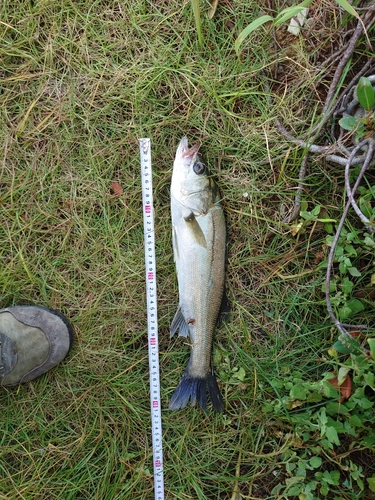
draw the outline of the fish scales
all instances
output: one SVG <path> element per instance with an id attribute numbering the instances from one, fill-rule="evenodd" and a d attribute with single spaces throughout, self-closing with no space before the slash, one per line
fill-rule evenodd
<path id="1" fill-rule="evenodd" d="M 226 229 L 224 216 L 217 187 L 200 158 L 197 145 L 189 149 L 187 138 L 183 138 L 177 150 L 172 177 L 171 194 L 172 232 L 174 255 L 177 273 L 179 293 L 179 307 L 171 325 L 171 337 L 178 329 L 181 336 L 189 337 L 191 350 L 190 359 L 180 383 L 173 395 L 170 404 L 171 409 L 184 408 L 190 400 L 192 406 L 197 402 L 203 409 L 207 409 L 207 390 L 215 410 L 222 411 L 223 403 L 213 371 L 211 360 L 213 335 L 223 298 L 225 269 L 226 239 Z"/>

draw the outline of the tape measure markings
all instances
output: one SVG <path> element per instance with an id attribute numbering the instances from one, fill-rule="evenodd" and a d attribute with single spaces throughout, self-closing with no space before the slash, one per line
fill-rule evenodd
<path id="1" fill-rule="evenodd" d="M 143 138 L 139 140 L 140 148 L 142 190 L 145 254 L 147 310 L 148 340 L 151 415 L 153 452 L 154 486 L 155 500 L 164 500 L 164 485 L 161 414 L 160 382 L 159 361 L 158 332 L 157 298 L 156 277 L 155 240 L 153 198 L 152 177 L 151 146 L 149 138 Z"/>

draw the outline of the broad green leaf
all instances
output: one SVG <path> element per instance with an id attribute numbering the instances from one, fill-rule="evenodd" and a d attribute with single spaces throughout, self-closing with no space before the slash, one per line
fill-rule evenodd
<path id="1" fill-rule="evenodd" d="M 361 272 L 355 267 L 348 267 L 347 269 L 351 276 L 356 277 L 357 277 L 361 276 Z"/>
<path id="2" fill-rule="evenodd" d="M 347 130 L 352 131 L 356 129 L 358 125 L 358 122 L 355 117 L 351 116 L 345 116 L 339 120 L 339 125 L 345 130 Z"/>
<path id="3" fill-rule="evenodd" d="M 238 368 L 240 369 L 233 370 L 232 377 L 233 379 L 237 379 L 243 382 L 246 376 L 246 373 L 243 367 Z"/>
<path id="4" fill-rule="evenodd" d="M 276 17 L 274 23 L 275 26 L 282 24 L 298 14 L 305 8 L 311 4 L 313 0 L 306 0 L 301 3 L 295 6 L 293 6 L 283 9 Z"/>
<path id="5" fill-rule="evenodd" d="M 368 111 L 371 111 L 375 103 L 375 99 L 374 90 L 371 83 L 369 79 L 365 77 L 361 77 L 357 86 L 357 97 L 359 102 L 364 109 Z"/>
<path id="6" fill-rule="evenodd" d="M 335 428 L 330 425 L 326 427 L 326 436 L 327 438 L 331 443 L 339 445 L 340 443 L 339 437 Z M 333 482 L 330 484 L 334 484 Z"/>
<path id="7" fill-rule="evenodd" d="M 302 384 L 295 384 L 290 391 L 290 397 L 294 399 L 295 400 L 305 400 L 307 395 L 307 392 L 305 388 L 304 388 Z"/>
<path id="8" fill-rule="evenodd" d="M 331 357 L 336 358 L 338 357 L 338 353 L 334 347 L 330 347 L 327 352 L 328 352 L 328 353 Z"/>
<path id="9" fill-rule="evenodd" d="M 302 485 L 301 484 L 297 484 L 298 485 L 294 485 L 289 488 L 288 487 L 287 493 L 288 491 L 288 496 L 296 497 L 300 494 L 302 489 Z M 304 478 L 303 478 L 296 476 L 297 479 L 299 483 L 301 483 L 302 482 Z"/>
<path id="10" fill-rule="evenodd" d="M 344 334 L 340 335 L 339 340 L 344 345 L 349 347 L 351 351 L 350 352 L 354 354 L 358 354 L 363 352 L 360 344 L 357 338 L 354 338 L 350 335 L 342 335 Z"/>
<path id="11" fill-rule="evenodd" d="M 347 366 L 343 366 L 339 368 L 339 371 L 337 376 L 338 382 L 339 385 L 343 385 L 342 384 L 346 378 L 351 368 Z"/>
<path id="12" fill-rule="evenodd" d="M 364 423 L 363 423 L 361 418 L 357 415 L 352 415 L 349 420 L 350 425 L 353 427 L 364 427 Z"/>
<path id="13" fill-rule="evenodd" d="M 343 261 L 347 267 L 352 267 L 352 265 L 351 261 L 349 257 L 344 257 Z"/>
<path id="14" fill-rule="evenodd" d="M 354 312 L 352 313 L 357 313 L 362 311 L 366 308 L 365 307 L 362 302 L 359 299 L 353 298 L 347 301 L 347 306 Z"/>
<path id="15" fill-rule="evenodd" d="M 315 206 L 311 213 L 315 216 L 319 215 L 321 208 L 321 207 L 322 206 L 319 205 Z"/>
<path id="16" fill-rule="evenodd" d="M 344 246 L 345 252 L 351 256 L 357 256 L 357 252 L 353 245 L 352 244 L 348 244 Z"/>
<path id="17" fill-rule="evenodd" d="M 322 463 L 322 459 L 319 457 L 312 457 L 309 462 L 311 467 L 313 468 L 317 468 L 321 466 Z"/>
<path id="18" fill-rule="evenodd" d="M 328 398 L 333 398 L 337 399 L 338 395 L 338 391 L 336 389 L 330 382 L 326 381 L 325 381 L 322 388 L 323 390 L 324 396 Z"/>
<path id="19" fill-rule="evenodd" d="M 364 380 L 366 384 L 366 385 L 373 388 L 375 385 L 375 373 L 371 372 L 367 372 L 369 373 L 364 374 Z"/>
<path id="20" fill-rule="evenodd" d="M 262 406 L 261 411 L 264 413 L 273 413 L 274 409 L 273 405 L 267 402 Z"/>
<path id="21" fill-rule="evenodd" d="M 338 434 L 336 430 L 333 426 L 327 426 L 326 429 L 326 433 L 325 433 L 328 440 L 332 443 L 337 444 L 335 445 L 340 445 L 340 440 L 339 442 Z M 333 484 L 335 483 L 330 483 Z"/>
<path id="22" fill-rule="evenodd" d="M 307 402 L 312 403 L 314 403 L 321 402 L 322 398 L 322 394 L 318 392 L 315 391 L 307 395 Z"/>
<path id="23" fill-rule="evenodd" d="M 366 447 L 370 448 L 371 447 L 375 444 L 375 436 L 372 432 L 370 435 L 364 437 L 363 440 L 364 443 Z"/>
<path id="24" fill-rule="evenodd" d="M 339 265 L 339 269 L 341 274 L 345 274 L 347 270 L 347 266 L 346 266 L 345 262 L 341 261 Z"/>
<path id="25" fill-rule="evenodd" d="M 361 397 L 357 402 L 360 407 L 366 410 L 367 409 L 371 408 L 374 404 L 373 402 L 368 399 L 364 397 Z"/>
<path id="26" fill-rule="evenodd" d="M 304 219 L 308 221 L 311 220 L 313 220 L 315 217 L 313 213 L 314 212 L 306 211 L 301 211 L 300 214 L 300 216 Z"/>
<path id="27" fill-rule="evenodd" d="M 324 228 L 326 232 L 330 234 L 331 233 L 333 232 L 333 225 L 330 223 L 325 223 Z M 321 222 L 323 222 L 322 220 Z M 336 222 L 335 220 L 334 222 Z"/>
<path id="28" fill-rule="evenodd" d="M 323 483 L 320 487 L 320 492 L 324 497 L 325 498 L 329 491 L 329 488 L 327 484 Z M 327 444 L 330 445 L 331 448 L 333 446 L 326 440 L 324 441 L 327 442 L 323 444 L 329 443 Z M 326 447 L 325 449 L 327 449 Z"/>
<path id="29" fill-rule="evenodd" d="M 342 256 L 344 252 L 344 248 L 342 246 L 338 246 L 336 249 L 335 253 L 336 257 L 341 256 Z"/>
<path id="30" fill-rule="evenodd" d="M 370 347 L 370 350 L 372 358 L 375 360 L 375 338 L 368 338 L 367 341 Z"/>
<path id="31" fill-rule="evenodd" d="M 318 417 L 319 419 L 320 425 L 321 423 L 322 430 L 324 429 L 326 424 L 328 420 L 326 414 L 326 412 L 324 408 L 322 408 Z"/>
<path id="32" fill-rule="evenodd" d="M 236 53 L 238 54 L 239 52 L 240 47 L 244 41 L 250 34 L 251 33 L 259 27 L 266 23 L 270 21 L 274 21 L 272 17 L 268 15 L 263 15 L 255 20 L 246 27 L 238 36 L 236 40 L 234 45 Z"/>
<path id="33" fill-rule="evenodd" d="M 332 246 L 334 238 L 334 236 L 327 236 L 325 240 L 326 241 L 326 245 L 330 247 Z"/>
<path id="34" fill-rule="evenodd" d="M 343 343 L 342 339 L 337 340 L 333 346 L 336 350 L 338 352 L 341 354 L 347 354 L 351 353 L 355 354 L 361 352 L 361 347 L 357 339 L 353 338 L 348 335 L 344 337 L 346 338 L 345 339 Z"/>
<path id="35" fill-rule="evenodd" d="M 340 476 L 340 471 L 336 470 L 334 470 L 329 473 L 332 483 L 332 484 L 337 485 L 339 484 Z"/>
<path id="36" fill-rule="evenodd" d="M 372 206 L 370 201 L 363 198 L 360 198 L 359 201 L 359 207 L 361 211 L 366 217 L 370 219 L 373 215 Z"/>
<path id="37" fill-rule="evenodd" d="M 331 401 L 326 404 L 326 409 L 328 414 L 334 416 L 335 418 L 339 415 L 349 415 L 350 413 L 348 407 L 342 403 Z M 335 397 L 337 400 L 339 396 L 337 392 L 337 396 L 336 394 Z"/>
<path id="38" fill-rule="evenodd" d="M 342 287 L 343 293 L 347 295 L 351 293 L 353 289 L 354 285 L 354 283 L 347 277 L 346 276 L 343 280 Z"/>
<path id="39" fill-rule="evenodd" d="M 344 307 L 339 308 L 339 316 L 340 320 L 345 320 L 350 316 L 352 312 L 351 308 L 347 306 L 342 306 Z"/>
<path id="40" fill-rule="evenodd" d="M 356 18 L 360 18 L 358 14 L 352 6 L 347 0 L 336 0 L 337 3 L 342 7 L 350 14 L 356 17 Z"/>
<path id="41" fill-rule="evenodd" d="M 356 131 L 356 140 L 358 140 L 367 135 L 369 132 L 363 123 L 359 123 L 359 125 Z"/>
<path id="42" fill-rule="evenodd" d="M 375 476 L 373 476 L 371 477 L 366 479 L 368 483 L 369 487 L 369 489 L 373 492 L 375 492 Z"/>
<path id="43" fill-rule="evenodd" d="M 364 240 L 364 243 L 365 245 L 370 247 L 373 248 L 375 247 L 375 242 L 373 238 L 369 236 L 366 236 Z"/>
<path id="44" fill-rule="evenodd" d="M 339 433 L 345 432 L 346 431 L 341 421 L 337 419 L 335 419 L 329 418 L 328 421 L 329 424 Z"/>

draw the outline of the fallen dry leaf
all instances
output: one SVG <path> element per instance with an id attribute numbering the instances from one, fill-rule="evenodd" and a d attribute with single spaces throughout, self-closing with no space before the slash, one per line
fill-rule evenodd
<path id="1" fill-rule="evenodd" d="M 218 4 L 219 0 L 212 0 L 211 3 L 210 9 L 208 11 L 208 18 L 211 19 L 212 19 L 215 14 Z"/>
<path id="2" fill-rule="evenodd" d="M 121 184 L 115 181 L 112 181 L 111 183 L 111 187 L 114 194 L 114 195 L 119 196 L 123 195 L 123 190 Z"/>
<path id="3" fill-rule="evenodd" d="M 349 331 L 350 335 L 355 338 L 360 337 L 361 335 L 361 331 L 356 331 L 352 330 L 354 331 Z"/>
<path id="4" fill-rule="evenodd" d="M 342 384 L 339 387 L 338 382 L 337 373 L 335 372 L 331 372 L 336 376 L 328 381 L 335 387 L 335 389 L 340 393 L 341 397 L 337 401 L 341 403 L 350 397 L 352 393 L 352 381 L 349 375 L 346 376 Z"/>

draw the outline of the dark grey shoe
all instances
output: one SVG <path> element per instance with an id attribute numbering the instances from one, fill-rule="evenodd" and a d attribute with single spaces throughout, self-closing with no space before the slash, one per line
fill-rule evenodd
<path id="1" fill-rule="evenodd" d="M 59 312 L 39 306 L 15 306 L 0 310 L 0 386 L 12 386 L 32 380 L 55 366 L 65 358 L 71 347 L 73 339 L 73 330 L 67 319 Z"/>

